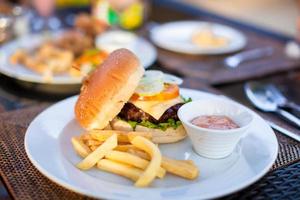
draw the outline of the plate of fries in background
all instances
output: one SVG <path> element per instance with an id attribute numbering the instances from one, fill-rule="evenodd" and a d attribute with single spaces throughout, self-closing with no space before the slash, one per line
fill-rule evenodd
<path id="1" fill-rule="evenodd" d="M 31 83 L 59 85 L 80 85 L 84 77 L 99 66 L 105 59 L 109 55 L 109 51 L 105 49 L 101 49 L 96 47 L 93 40 L 86 35 L 75 30 L 62 30 L 62 31 L 42 33 L 30 34 L 16 39 L 0 47 L 0 73 L 15 79 Z M 146 68 L 150 67 L 155 61 L 157 56 L 156 49 L 146 40 L 131 33 L 134 37 L 131 48 L 137 55 L 141 61 L 142 65 Z"/>
<path id="2" fill-rule="evenodd" d="M 82 76 L 73 73 L 72 64 L 74 61 L 74 54 L 70 51 L 61 49 L 54 46 L 51 41 L 57 39 L 62 36 L 62 32 L 42 34 L 33 34 L 22 37 L 8 43 L 1 47 L 0 64 L 0 72 L 9 77 L 28 82 L 50 84 L 80 84 L 81 82 Z M 53 67 L 49 66 L 53 64 Z"/>
<path id="3" fill-rule="evenodd" d="M 152 133 L 138 132 L 129 132 L 110 130 L 97 130 L 87 131 L 82 129 L 74 118 L 74 105 L 78 97 L 76 96 L 62 101 L 52 106 L 36 117 L 27 130 L 25 138 L 25 147 L 27 155 L 33 164 L 40 172 L 53 181 L 73 191 L 92 197 L 110 199 L 204 199 L 220 197 L 241 189 L 251 184 L 263 176 L 271 167 L 277 156 L 277 141 L 272 130 L 258 115 L 254 114 L 255 127 L 242 141 L 230 156 L 223 159 L 210 159 L 199 156 L 193 151 L 190 139 L 188 138 L 176 143 L 156 145 L 151 141 Z M 189 89 L 181 89 L 181 96 L 195 99 L 223 98 L 207 93 Z"/>

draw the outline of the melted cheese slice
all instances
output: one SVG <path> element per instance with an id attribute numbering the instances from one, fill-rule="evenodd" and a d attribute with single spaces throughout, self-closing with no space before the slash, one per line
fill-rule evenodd
<path id="1" fill-rule="evenodd" d="M 166 110 L 172 106 L 183 102 L 182 98 L 180 96 L 178 97 L 170 100 L 162 101 L 138 101 L 140 100 L 134 101 L 129 101 L 132 103 L 137 107 L 141 109 L 145 112 L 146 112 L 158 120 L 163 114 Z"/>

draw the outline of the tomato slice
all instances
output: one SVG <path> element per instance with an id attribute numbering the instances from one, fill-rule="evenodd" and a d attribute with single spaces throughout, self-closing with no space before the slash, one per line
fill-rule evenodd
<path id="1" fill-rule="evenodd" d="M 135 100 L 148 101 L 161 101 L 173 99 L 179 96 L 179 89 L 178 85 L 172 84 L 165 84 L 164 86 L 164 90 L 158 94 L 151 96 L 140 96 L 136 93 L 133 94 L 130 100 L 135 101 Z"/>
<path id="2" fill-rule="evenodd" d="M 76 70 L 81 70 L 81 66 L 87 63 L 96 66 L 102 63 L 107 56 L 108 56 L 106 52 L 97 50 L 94 51 L 94 53 L 92 50 L 88 51 L 87 51 L 84 53 L 73 62 L 73 68 L 78 69 Z"/>

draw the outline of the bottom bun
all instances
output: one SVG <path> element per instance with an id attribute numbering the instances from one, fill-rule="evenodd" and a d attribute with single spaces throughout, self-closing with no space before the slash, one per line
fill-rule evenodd
<path id="1" fill-rule="evenodd" d="M 135 131 L 146 132 L 151 132 L 152 134 L 152 141 L 155 143 L 172 143 L 177 142 L 185 138 L 187 134 L 183 126 L 181 124 L 177 129 L 169 128 L 164 131 L 159 129 L 155 129 L 149 128 L 143 126 L 137 125 Z M 112 122 L 111 120 L 111 126 L 113 130 L 129 131 L 133 131 L 132 127 L 126 122 L 115 118 Z"/>

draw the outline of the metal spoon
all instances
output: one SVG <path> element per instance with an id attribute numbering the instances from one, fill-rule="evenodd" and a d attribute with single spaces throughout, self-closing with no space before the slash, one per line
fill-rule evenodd
<path id="1" fill-rule="evenodd" d="M 271 84 L 268 84 L 264 87 L 266 87 L 268 97 L 269 97 L 274 100 L 273 101 L 277 103 L 279 107 L 287 108 L 291 109 L 300 113 L 300 106 L 295 103 L 288 100 L 275 85 Z"/>
<path id="2" fill-rule="evenodd" d="M 299 119 L 290 113 L 286 111 L 279 108 L 278 104 L 268 97 L 267 92 L 267 90 L 258 83 L 252 82 L 248 82 L 250 83 L 246 83 L 244 88 L 247 96 L 254 106 L 263 111 L 268 112 L 273 112 L 278 114 L 297 126 L 299 129 L 300 127 L 300 119 Z"/>

